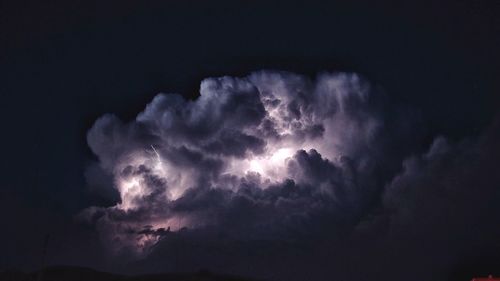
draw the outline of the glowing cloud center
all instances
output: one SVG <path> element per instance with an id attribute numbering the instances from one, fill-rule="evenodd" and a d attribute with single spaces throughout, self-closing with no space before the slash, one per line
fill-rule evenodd
<path id="1" fill-rule="evenodd" d="M 262 155 L 253 156 L 246 159 L 235 161 L 228 172 L 229 173 L 241 176 L 251 172 L 260 174 L 265 180 L 276 181 L 282 180 L 285 176 L 286 159 L 291 158 L 296 151 L 291 148 L 279 148 L 277 149 L 271 149 L 269 152 Z"/>
<path id="2" fill-rule="evenodd" d="M 286 161 L 298 150 L 290 147 L 278 148 L 270 147 L 267 152 L 261 155 L 251 155 L 246 158 L 233 160 L 224 173 L 242 177 L 250 173 L 258 173 L 265 181 L 276 182 L 283 180 L 286 176 Z M 165 180 L 165 188 L 169 190 L 164 200 L 175 200 L 182 196 L 186 189 L 190 187 L 188 179 L 183 179 L 183 171 L 178 171 L 173 167 L 167 168 L 167 164 L 162 159 L 155 147 L 151 146 L 153 156 L 136 153 L 126 162 L 128 166 L 136 167 L 145 167 L 149 169 L 151 174 L 161 179 Z M 151 194 L 152 190 L 150 189 L 146 180 L 142 174 L 122 175 L 117 172 L 116 181 L 117 188 L 120 193 L 122 202 L 116 206 L 123 210 L 132 210 L 138 207 L 136 202 L 142 198 Z M 119 170 L 124 169 L 122 164 Z"/>

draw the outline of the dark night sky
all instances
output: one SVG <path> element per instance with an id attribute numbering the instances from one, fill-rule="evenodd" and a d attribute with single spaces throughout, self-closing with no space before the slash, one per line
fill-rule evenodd
<path id="1" fill-rule="evenodd" d="M 424 151 L 438 134 L 455 140 L 479 136 L 491 123 L 499 109 L 500 25 L 500 5 L 498 1 L 332 1 L 328 2 L 256 1 L 106 1 L 0 1 L 0 84 L 2 127 L 2 152 L 0 190 L 1 247 L 8 249 L 0 256 L 0 269 L 8 267 L 36 268 L 44 234 L 66 229 L 60 240 L 93 240 L 69 221 L 82 209 L 92 205 L 111 205 L 114 196 L 90 193 L 85 187 L 84 171 L 95 158 L 86 142 L 86 133 L 99 116 L 112 111 L 125 121 L 132 120 L 158 92 L 176 92 L 192 99 L 198 96 L 199 83 L 203 78 L 224 75 L 243 76 L 260 69 L 273 69 L 291 71 L 313 77 L 322 71 L 356 71 L 384 89 L 392 101 L 417 108 L 425 131 L 417 150 Z M 99 266 L 86 261 L 95 252 L 76 246 L 73 252 L 82 252 L 81 257 L 76 258 L 67 253 L 57 258 L 71 257 L 69 263 Z M 53 242 L 56 248 L 65 243 Z"/>

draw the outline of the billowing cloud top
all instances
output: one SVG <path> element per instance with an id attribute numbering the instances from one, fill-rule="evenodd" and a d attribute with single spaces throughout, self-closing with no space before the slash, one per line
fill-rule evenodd
<path id="1" fill-rule="evenodd" d="M 258 227 L 281 224 L 286 228 L 287 220 L 301 220 L 316 214 L 328 213 L 340 220 L 345 217 L 356 216 L 364 206 L 373 186 L 366 177 L 370 174 L 378 153 L 377 140 L 384 126 L 381 109 L 374 100 L 375 93 L 368 83 L 355 74 L 338 73 L 321 75 L 314 82 L 305 77 L 289 73 L 259 72 L 243 78 L 222 77 L 206 79 L 201 84 L 199 98 L 191 102 L 176 94 L 159 94 L 133 122 L 124 125 L 116 116 L 106 115 L 98 119 L 88 134 L 88 143 L 99 159 L 101 168 L 112 175 L 121 200 L 116 206 L 106 209 L 91 208 L 86 212 L 101 215 L 99 223 L 114 244 L 113 248 L 130 247 L 140 252 L 154 244 L 166 229 L 176 230 L 183 227 L 195 228 L 221 224 L 239 224 Z"/>
<path id="2" fill-rule="evenodd" d="M 188 240 L 208 245 L 218 245 L 219 250 L 227 248 L 242 249 L 255 248 L 253 243 L 243 246 L 234 241 L 279 241 L 286 244 L 295 241 L 321 241 L 311 251 L 323 248 L 342 252 L 344 234 L 356 230 L 354 237 L 377 237 L 377 231 L 389 221 L 397 221 L 412 206 L 411 202 L 403 207 L 399 204 L 408 200 L 404 195 L 417 189 L 403 187 L 419 183 L 418 169 L 425 169 L 425 162 L 449 153 L 444 139 L 438 139 L 426 156 L 403 160 L 414 150 L 419 135 L 409 111 L 390 105 L 382 93 L 356 74 L 344 73 L 322 74 L 314 80 L 296 74 L 280 72 L 258 72 L 242 78 L 225 77 L 205 79 L 201 84 L 199 98 L 190 101 L 177 94 L 159 94 L 131 123 L 124 123 L 112 115 L 106 115 L 97 120 L 88 133 L 88 144 L 100 161 L 88 173 L 90 182 L 102 180 L 102 175 L 112 178 L 113 185 L 121 199 L 112 207 L 90 207 L 80 215 L 96 224 L 103 240 L 112 252 L 142 257 L 149 254 L 156 258 L 168 260 L 174 243 L 170 239 L 178 235 Z M 190 262 L 204 255 L 191 248 Z M 217 259 L 207 258 L 199 263 L 205 265 Z M 273 245 L 286 252 L 290 250 L 278 243 Z M 394 217 L 391 210 L 401 209 Z"/>

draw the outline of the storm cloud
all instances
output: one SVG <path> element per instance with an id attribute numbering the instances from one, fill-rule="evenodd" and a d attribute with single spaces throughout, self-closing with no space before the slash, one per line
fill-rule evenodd
<path id="1" fill-rule="evenodd" d="M 478 245 L 462 242 L 482 238 L 480 247 L 488 245 L 500 228 L 493 228 L 494 234 L 483 234 L 481 226 L 472 231 L 468 227 L 478 220 L 480 225 L 490 223 L 496 216 L 482 217 L 500 210 L 491 204 L 500 198 L 498 174 L 492 170 L 498 162 L 499 151 L 494 145 L 499 139 L 494 127 L 482 137 L 453 144 L 439 136 L 423 154 L 420 146 L 422 133 L 416 111 L 391 103 L 380 89 L 355 73 L 324 73 L 313 79 L 292 73 L 263 71 L 244 77 L 207 78 L 201 82 L 199 98 L 190 101 L 177 94 L 158 94 L 132 122 L 124 122 L 114 115 L 106 115 L 98 119 L 88 133 L 87 142 L 99 160 L 87 172 L 88 180 L 119 194 L 119 200 L 111 207 L 93 206 L 81 212 L 80 217 L 96 226 L 104 243 L 111 253 L 136 259 L 136 271 L 195 270 L 201 268 L 275 279 L 313 280 L 315 275 L 357 280 L 373 277 L 377 280 L 400 280 L 408 271 L 440 261 L 439 270 L 412 276 L 405 280 L 440 280 L 457 261 L 449 250 L 474 252 Z M 446 239 L 446 243 L 431 251 L 441 258 L 426 259 L 421 246 L 435 245 L 437 239 Z M 386 270 L 394 275 L 377 278 L 377 271 L 397 265 L 396 269 Z M 439 227 L 443 221 L 452 221 L 453 239 L 449 229 Z M 404 249 L 400 260 L 394 249 Z"/>

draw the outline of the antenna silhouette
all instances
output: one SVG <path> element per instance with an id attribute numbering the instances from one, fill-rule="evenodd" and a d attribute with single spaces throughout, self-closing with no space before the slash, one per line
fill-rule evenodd
<path id="1" fill-rule="evenodd" d="M 39 270 L 37 279 L 38 281 L 42 281 L 43 280 L 43 276 L 45 264 L 46 255 L 48 246 L 49 239 L 50 235 L 48 234 L 46 234 L 43 244 L 41 260 L 41 265 L 40 270 Z"/>

